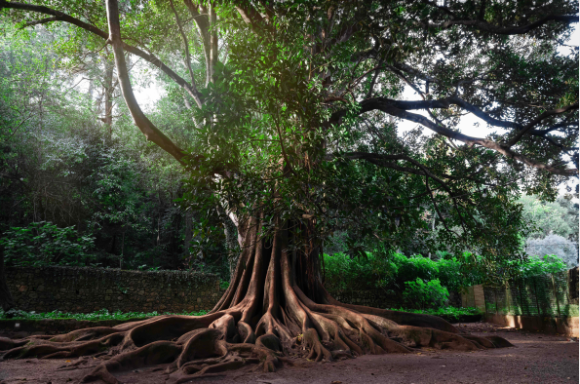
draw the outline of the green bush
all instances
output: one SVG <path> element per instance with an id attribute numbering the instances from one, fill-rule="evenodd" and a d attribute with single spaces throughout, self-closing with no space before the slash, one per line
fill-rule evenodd
<path id="1" fill-rule="evenodd" d="M 486 274 L 484 270 L 487 266 L 482 257 L 467 252 L 456 257 L 445 255 L 446 259 L 440 259 L 436 261 L 417 255 L 409 257 L 399 253 L 388 254 L 365 252 L 365 256 L 353 258 L 343 253 L 337 253 L 331 256 L 324 254 L 324 270 L 328 289 L 370 289 L 381 288 L 400 294 L 405 288 L 407 282 L 415 282 L 419 279 L 426 281 L 438 280 L 441 286 L 445 287 L 450 291 L 459 292 L 466 287 L 487 282 L 484 278 Z M 506 279 L 552 274 L 566 270 L 566 266 L 559 257 L 552 255 L 547 255 L 542 258 L 533 257 L 523 261 L 512 261 L 496 266 L 496 275 Z"/>
<path id="2" fill-rule="evenodd" d="M 81 266 L 90 265 L 94 258 L 89 252 L 94 249 L 94 237 L 80 234 L 75 230 L 74 226 L 61 228 L 50 222 L 34 222 L 25 227 L 13 227 L 6 231 L 0 239 L 0 247 L 4 248 L 6 265 L 25 266 L 66 265 Z"/>
<path id="3" fill-rule="evenodd" d="M 324 264 L 325 278 L 328 285 L 336 289 L 365 289 L 382 288 L 387 287 L 393 284 L 398 272 L 397 264 L 390 260 L 383 258 L 379 258 L 367 251 L 365 257 L 353 258 L 343 253 L 337 253 L 331 256 L 324 254 Z"/>
<path id="4" fill-rule="evenodd" d="M 425 283 L 422 279 L 418 278 L 414 281 L 405 282 L 406 287 L 403 293 L 403 298 L 409 306 L 420 309 L 440 307 L 449 300 L 449 293 L 447 289 L 441 285 L 439 279 L 432 280 Z"/>
<path id="5" fill-rule="evenodd" d="M 537 276 L 556 273 L 561 272 L 567 269 L 567 265 L 563 262 L 561 258 L 555 255 L 546 255 L 543 257 L 532 257 L 525 263 L 520 263 L 518 266 L 519 277 L 523 277 L 524 278 L 533 276 Z"/>
<path id="6" fill-rule="evenodd" d="M 462 316 L 468 316 L 481 315 L 482 313 L 479 309 L 472 307 L 460 307 L 460 308 L 448 306 L 449 307 L 431 308 L 420 309 L 408 308 L 391 308 L 391 310 L 413 313 L 426 314 L 438 316 L 442 316 L 450 320 L 458 321 Z"/>

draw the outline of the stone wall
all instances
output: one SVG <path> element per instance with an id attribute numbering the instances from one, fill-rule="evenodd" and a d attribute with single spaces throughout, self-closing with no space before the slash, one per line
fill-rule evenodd
<path id="1" fill-rule="evenodd" d="M 29 267 L 6 267 L 7 282 L 19 309 L 27 311 L 46 312 L 57 310 L 65 312 L 88 313 L 103 309 L 111 311 L 136 312 L 187 312 L 211 309 L 221 296 L 218 276 L 174 271 L 147 272 L 97 268 L 57 267 L 33 268 Z"/>
<path id="2" fill-rule="evenodd" d="M 126 312 L 168 312 L 177 313 L 211 309 L 224 292 L 219 287 L 219 280 L 217 276 L 174 271 L 145 272 L 113 269 L 74 267 L 6 267 L 7 282 L 19 309 L 27 311 L 46 312 L 57 310 L 64 312 L 89 313 L 103 309 Z M 340 290 L 329 287 L 330 294 L 340 302 L 382 308 L 400 308 L 401 304 L 399 297 L 380 290 L 348 289 Z"/>

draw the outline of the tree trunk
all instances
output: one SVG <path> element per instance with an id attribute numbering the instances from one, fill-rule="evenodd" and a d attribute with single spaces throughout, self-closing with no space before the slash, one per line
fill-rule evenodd
<path id="1" fill-rule="evenodd" d="M 104 98 L 104 115 L 103 122 L 106 124 L 108 132 L 108 139 L 111 140 L 112 138 L 112 126 L 113 120 L 112 116 L 113 104 L 113 96 L 114 88 L 113 82 L 114 64 L 112 60 L 108 58 L 108 54 L 105 63 L 105 72 L 103 88 Z"/>
<path id="2" fill-rule="evenodd" d="M 5 273 L 4 252 L 3 247 L 0 247 L 0 305 L 5 312 L 14 307 L 14 300 L 7 284 Z"/>
<path id="3" fill-rule="evenodd" d="M 230 282 L 234 275 L 235 270 L 239 254 L 238 250 L 239 250 L 237 230 L 235 225 L 227 215 L 223 215 L 224 230 L 226 247 L 230 277 Z"/>
<path id="4" fill-rule="evenodd" d="M 192 238 L 193 222 L 192 223 L 193 217 L 191 210 L 186 210 L 185 215 L 185 231 L 184 250 L 184 254 L 187 258 L 190 254 L 190 250 L 189 250 Z"/>
<path id="5" fill-rule="evenodd" d="M 209 314 L 202 316 L 164 316 L 108 327 L 87 328 L 51 338 L 35 337 L 33 346 L 26 340 L 0 340 L 0 349 L 10 349 L 3 358 L 35 356 L 67 358 L 96 353 L 111 348 L 111 357 L 82 380 L 86 382 L 100 380 L 110 384 L 119 382 L 110 372 L 135 369 L 142 366 L 169 363 L 166 369 L 178 383 L 188 382 L 206 375 L 240 367 L 246 364 L 260 364 L 265 371 L 273 371 L 284 359 L 283 355 L 300 356 L 317 361 L 356 356 L 366 353 L 411 352 L 411 347 L 451 348 L 469 350 L 512 345 L 500 338 L 482 338 L 469 335 L 459 335 L 457 329 L 441 318 L 339 303 L 322 286 L 319 260 L 322 249 L 313 237 L 314 223 L 289 223 L 279 220 L 270 240 L 261 237 L 262 213 L 248 217 L 238 218 L 237 226 L 242 248 L 230 286 Z M 184 156 L 183 151 L 157 129 L 146 117 L 138 106 L 131 87 L 122 46 L 118 6 L 116 0 L 107 0 L 107 17 L 119 80 L 124 97 L 137 126 L 146 136 L 181 162 Z M 217 41 L 212 38 L 209 59 L 217 60 Z M 194 17 L 200 16 L 190 0 L 185 2 Z M 216 16 L 211 5 L 209 22 L 216 22 Z"/>

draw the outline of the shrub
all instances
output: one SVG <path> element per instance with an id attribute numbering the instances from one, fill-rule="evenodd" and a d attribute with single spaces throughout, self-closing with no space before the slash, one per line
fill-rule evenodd
<path id="1" fill-rule="evenodd" d="M 337 253 L 332 256 L 324 254 L 325 277 L 328 284 L 338 289 L 344 289 L 348 288 L 357 289 L 362 289 L 383 288 L 392 285 L 397 274 L 398 270 L 397 264 L 382 257 L 377 257 L 367 251 L 365 257 L 353 258 L 343 253 Z"/>
<path id="2" fill-rule="evenodd" d="M 405 282 L 406 287 L 403 293 L 403 297 L 406 303 L 412 307 L 419 308 L 419 309 L 441 307 L 449 298 L 449 293 L 447 289 L 441 285 L 439 279 L 432 280 L 425 283 L 422 279 L 418 278 L 414 281 Z"/>
<path id="3" fill-rule="evenodd" d="M 330 290 L 337 289 L 373 289 L 380 288 L 401 295 L 409 281 L 414 283 L 419 279 L 423 281 L 432 281 L 437 280 L 441 286 L 445 287 L 450 291 L 459 292 L 466 287 L 487 282 L 486 276 L 489 272 L 488 265 L 484 262 L 483 257 L 467 253 L 454 257 L 434 261 L 418 255 L 411 257 L 398 253 L 387 255 L 365 252 L 366 257 L 353 258 L 343 253 L 338 253 L 331 256 L 324 254 L 324 268 L 327 286 Z M 513 260 L 497 264 L 494 273 L 498 276 L 508 280 L 517 277 L 526 277 L 558 273 L 566 269 L 566 265 L 557 255 L 547 255 L 541 258 L 537 257 L 531 257 L 525 261 Z"/>
<path id="4" fill-rule="evenodd" d="M 14 227 L 6 231 L 0 239 L 0 247 L 4 248 L 6 265 L 27 266 L 62 265 L 84 266 L 90 264 L 94 257 L 88 254 L 94 247 L 94 237 L 79 234 L 73 227 L 60 228 L 49 222 L 33 222 L 27 227 Z"/>
<path id="5" fill-rule="evenodd" d="M 403 289 L 405 282 L 414 281 L 418 278 L 425 281 L 429 281 L 438 278 L 439 272 L 438 263 L 432 260 L 425 258 L 420 255 L 416 255 L 409 258 L 402 254 L 396 253 L 391 257 L 398 267 L 397 283 Z"/>
<path id="6" fill-rule="evenodd" d="M 561 272 L 567 269 L 566 264 L 562 260 L 562 259 L 555 255 L 546 255 L 541 258 L 536 256 L 534 257 L 530 257 L 528 261 L 520 264 L 518 270 L 519 276 L 524 278 L 536 276 L 541 276 L 549 274 L 553 274 Z"/>

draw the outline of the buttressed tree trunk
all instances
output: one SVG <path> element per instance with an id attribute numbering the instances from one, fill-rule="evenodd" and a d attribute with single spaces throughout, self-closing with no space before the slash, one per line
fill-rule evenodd
<path id="1" fill-rule="evenodd" d="M 340 359 L 363 354 L 408 353 L 417 347 L 450 348 L 465 351 L 510 346 L 506 340 L 496 337 L 484 338 L 461 334 L 454 326 L 435 316 L 414 314 L 340 303 L 333 299 L 322 286 L 318 261 L 321 248 L 313 244 L 308 244 L 294 234 L 287 223 L 279 223 L 272 240 L 265 240 L 260 235 L 261 217 L 248 217 L 241 231 L 244 245 L 230 286 L 210 313 L 203 316 L 165 316 L 108 327 L 86 328 L 55 337 L 32 336 L 21 340 L 0 339 L 0 347 L 7 351 L 3 358 L 23 358 L 33 356 L 47 358 L 69 358 L 92 354 L 111 348 L 121 353 L 104 362 L 84 379 L 84 383 L 101 379 L 107 383 L 119 383 L 112 373 L 155 364 L 170 363 L 166 370 L 178 384 L 205 375 L 238 368 L 246 364 L 260 364 L 265 372 L 273 371 L 290 356 L 307 358 L 316 361 Z"/>

